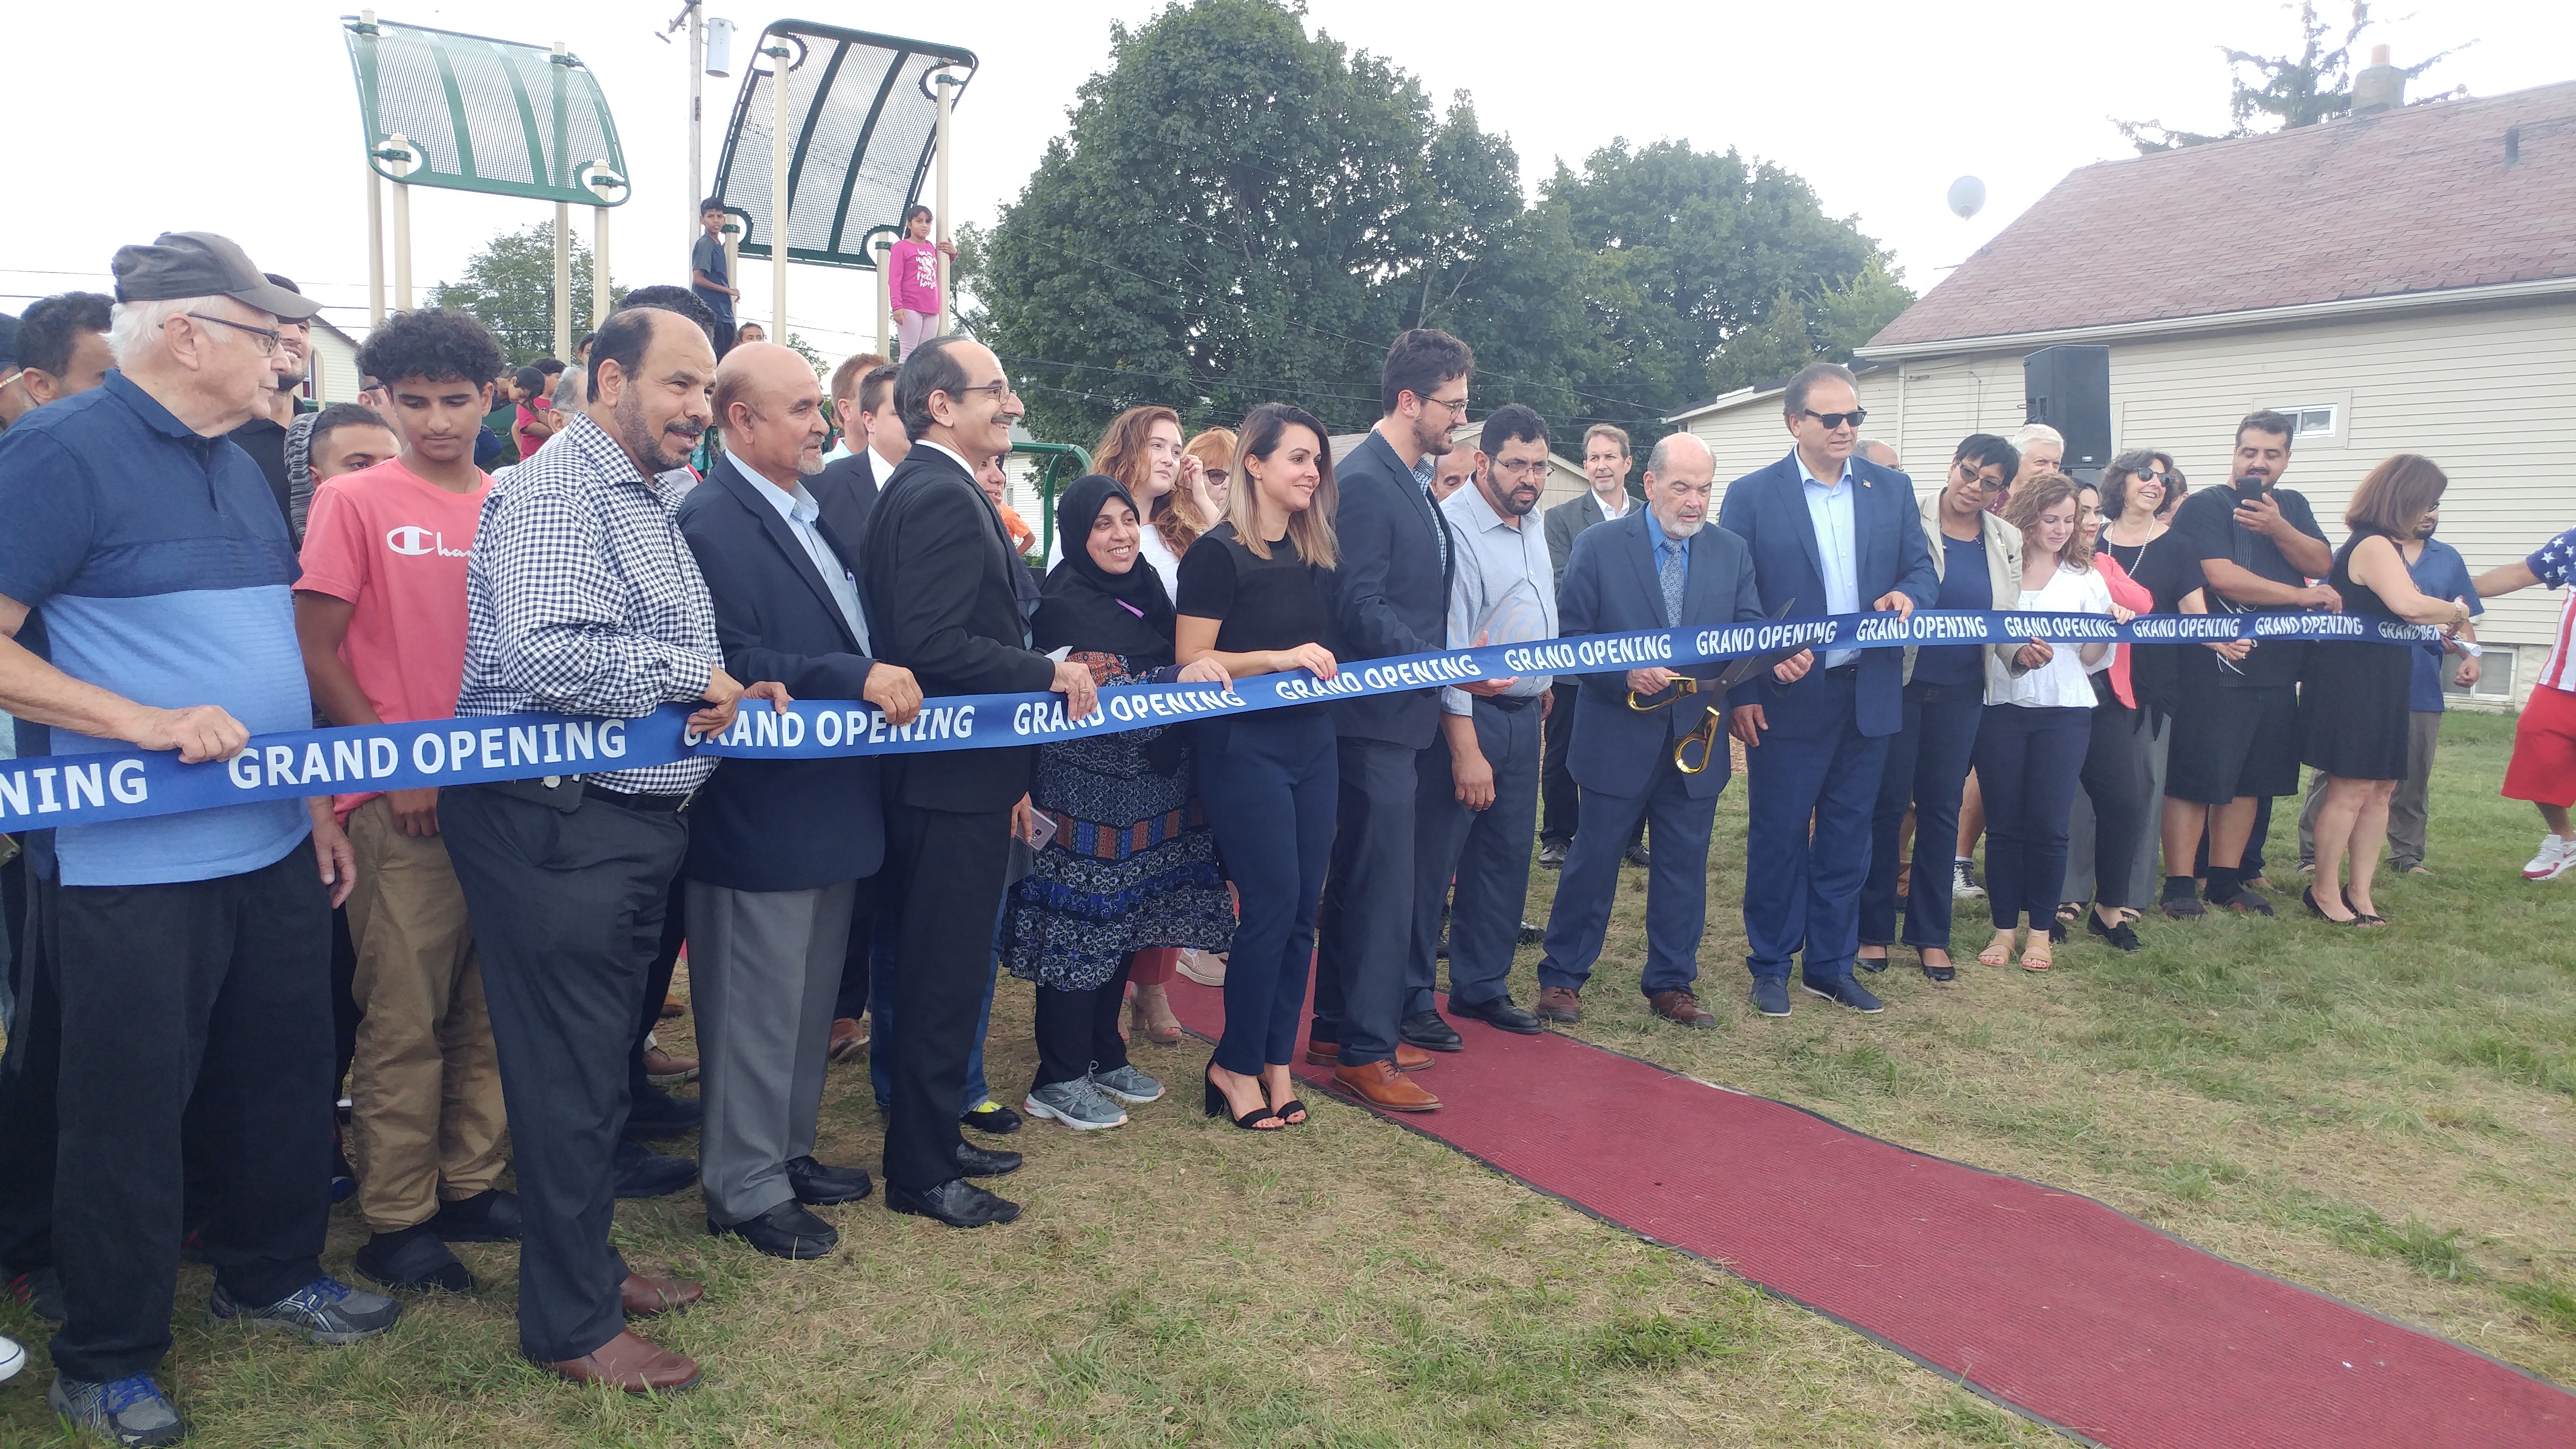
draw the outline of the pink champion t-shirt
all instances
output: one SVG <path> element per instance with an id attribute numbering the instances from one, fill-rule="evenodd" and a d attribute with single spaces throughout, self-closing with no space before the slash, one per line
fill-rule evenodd
<path id="1" fill-rule="evenodd" d="M 340 651 L 372 708 L 387 723 L 451 718 L 459 695 L 467 638 L 467 564 L 490 478 L 463 495 L 439 488 L 394 459 L 321 483 L 312 498 L 301 558 L 304 573 L 294 587 L 348 601 L 355 606 Z M 337 796 L 335 807 L 342 817 L 380 791 Z"/>
<path id="2" fill-rule="evenodd" d="M 889 256 L 891 308 L 925 314 L 940 312 L 938 256 L 935 242 L 906 240 L 895 242 Z"/>

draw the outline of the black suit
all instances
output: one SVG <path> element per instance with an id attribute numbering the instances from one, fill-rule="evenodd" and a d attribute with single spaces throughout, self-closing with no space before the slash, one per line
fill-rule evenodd
<path id="1" fill-rule="evenodd" d="M 1338 1043 L 1343 1065 L 1363 1065 L 1394 1056 L 1413 911 L 1418 754 L 1427 749 L 1444 750 L 1437 688 L 1340 701 L 1333 705 L 1338 736 L 1337 830 L 1320 918 L 1314 1040 Z M 1335 657 L 1346 663 L 1445 650 L 1448 600 L 1456 542 L 1415 478 L 1382 436 L 1373 430 L 1336 468 L 1338 564 L 1328 578 Z"/>
<path id="2" fill-rule="evenodd" d="M 1541 792 L 1544 814 L 1539 836 L 1543 843 L 1567 846 L 1576 835 L 1580 816 L 1579 791 L 1569 770 L 1578 684 L 1573 676 L 1558 676 L 1552 686 L 1553 702 L 1543 729 L 1544 742 Z M 1608 520 L 1597 496 L 1589 487 L 1578 497 L 1551 508 L 1543 515 L 1544 534 L 1550 551 L 1559 599 L 1575 541 L 1586 531 Z M 1621 517 L 1632 516 L 1643 505 L 1631 496 Z M 1637 838 L 1642 838 L 1643 819 L 1641 815 Z"/>
<path id="3" fill-rule="evenodd" d="M 885 764 L 887 851 L 880 902 L 898 915 L 892 1005 L 899 1028 L 875 1050 L 891 1049 L 891 1101 L 883 1163 L 888 1184 L 918 1193 L 957 1177 L 958 1110 L 1008 869 L 1010 810 L 1030 788 L 1036 748 L 1012 746 L 899 756 Z M 1026 568 L 1011 551 L 997 513 L 962 463 L 938 447 L 918 442 L 881 489 L 861 552 L 861 578 L 877 658 L 912 669 L 925 696 L 1042 691 L 1054 682 L 1052 661 L 1030 649 L 1017 581 Z"/>
<path id="4" fill-rule="evenodd" d="M 880 481 L 876 476 L 876 458 L 864 445 L 847 457 L 833 461 L 819 473 L 804 480 L 805 487 L 820 509 L 822 520 L 845 547 L 844 557 L 856 560 L 864 547 L 868 528 L 880 491 Z"/>

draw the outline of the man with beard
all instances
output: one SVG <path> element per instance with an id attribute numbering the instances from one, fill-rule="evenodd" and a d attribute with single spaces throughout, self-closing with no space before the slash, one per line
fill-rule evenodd
<path id="1" fill-rule="evenodd" d="M 1552 681 L 1545 675 L 1520 676 L 1505 692 L 1481 698 L 1451 688 L 1440 691 L 1442 745 L 1420 755 L 1414 919 L 1402 1010 L 1407 1020 L 1433 1011 L 1434 958 L 1441 908 L 1456 883 L 1450 938 L 1450 1012 L 1517 1034 L 1538 1034 L 1541 1022 L 1509 998 L 1507 984 L 1526 898 L 1537 801 L 1541 725 Z M 1550 465 L 1545 422 L 1529 407 L 1509 403 L 1485 422 L 1468 484 L 1440 505 L 1458 553 L 1447 621 L 1447 645 L 1460 648 L 1554 639 L 1558 632 L 1553 567 L 1540 520 L 1532 519 Z"/>
<path id="2" fill-rule="evenodd" d="M 450 788 L 439 796 L 440 824 L 475 927 L 523 1207 L 518 1314 L 522 1352 L 564 1378 L 639 1393 L 677 1391 L 698 1381 L 698 1365 L 626 1332 L 624 1316 L 663 1312 L 700 1297 L 699 1285 L 633 1275 L 610 1242 L 616 1141 L 629 1111 L 627 1062 L 671 883 L 686 850 L 684 805 L 717 763 L 697 757 L 651 766 Z M 696 705 L 688 727 L 706 736 L 729 728 L 742 698 L 786 701 L 776 682 L 742 686 L 724 671 L 709 590 L 673 519 L 669 489 L 655 477 L 680 465 L 708 425 L 715 360 L 705 332 L 685 316 L 648 306 L 615 313 L 597 334 L 592 402 L 486 500 L 467 574 L 468 633 L 459 716 L 549 711 L 637 720 L 672 702 Z"/>
<path id="3" fill-rule="evenodd" d="M 1676 670 L 1654 667 L 1581 677 L 1570 764 L 1585 803 L 1550 914 L 1540 975 L 1539 1017 L 1567 1024 L 1581 1021 L 1580 994 L 1601 952 L 1624 847 L 1640 817 L 1651 814 L 1655 839 L 1646 912 L 1648 949 L 1639 984 L 1656 1015 L 1686 1028 L 1712 1029 L 1717 1018 L 1695 1001 L 1696 953 L 1705 928 L 1707 849 L 1717 798 L 1729 778 L 1728 748 L 1705 722 L 1720 700 L 1691 692 L 1650 713 L 1628 708 L 1629 694 L 1651 702 L 1667 696 L 1685 676 L 1714 680 L 1726 667 L 1714 664 Z M 1568 636 L 1718 625 L 1762 617 L 1750 551 L 1738 535 L 1706 526 L 1716 467 L 1705 443 L 1688 433 L 1660 439 L 1646 462 L 1646 508 L 1587 530 L 1574 545 L 1559 602 L 1563 630 Z M 1680 750 L 1696 732 L 1705 765 L 1693 774 L 1682 767 L 1697 762 Z M 1804 674 L 1804 662 L 1779 665 L 1789 680 Z"/>
<path id="4" fill-rule="evenodd" d="M 1406 957 L 1412 932 L 1418 771 L 1426 752 L 1442 751 L 1437 687 L 1337 701 L 1337 832 L 1321 906 L 1315 1010 L 1307 1061 L 1335 1068 L 1336 1086 L 1388 1111 L 1431 1111 L 1440 1101 L 1402 1075 L 1431 1065 L 1428 1050 L 1461 1050 L 1458 1033 L 1433 1011 L 1402 1019 Z M 1437 652 L 1444 647 L 1455 546 L 1432 495 L 1432 479 L 1466 410 L 1474 355 L 1464 342 L 1436 329 L 1412 329 L 1395 339 L 1381 373 L 1382 417 L 1368 436 L 1337 464 L 1339 563 L 1325 587 L 1334 616 L 1330 644 L 1337 659 L 1360 661 Z M 1492 694 L 1511 681 L 1486 681 L 1470 692 Z"/>

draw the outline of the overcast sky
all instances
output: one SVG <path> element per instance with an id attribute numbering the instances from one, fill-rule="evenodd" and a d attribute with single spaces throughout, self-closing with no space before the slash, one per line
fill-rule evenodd
<path id="1" fill-rule="evenodd" d="M 1909 284 L 1923 292 L 2074 167 L 2133 154 L 2109 119 L 2151 117 L 2194 130 L 2226 126 L 2224 45 L 2279 52 L 2296 41 L 2290 9 L 2264 0 L 2167 0 L 2127 4 L 2026 0 L 1872 0 L 1806 9 L 1708 0 L 1392 5 L 1379 0 L 1308 0 L 1308 27 L 1383 56 L 1419 78 L 1436 103 L 1469 90 L 1485 128 L 1510 135 L 1532 187 L 1562 158 L 1571 165 L 1615 137 L 1737 149 L 1804 175 L 1827 207 L 1891 248 Z M 97 9 L 57 2 L 10 7 L 13 137 L 7 166 L 21 219 L 0 247 L 0 310 L 73 286 L 105 290 L 113 248 L 167 229 L 219 230 L 332 306 L 326 316 L 355 332 L 367 322 L 365 185 L 353 84 L 337 17 L 355 8 L 316 0 L 126 0 L 106 34 Z M 969 46 L 983 65 L 958 106 L 952 188 L 960 218 L 986 222 L 1021 189 L 1083 79 L 1106 63 L 1111 21 L 1143 22 L 1162 0 L 981 0 L 961 6 L 795 6 L 796 15 Z M 564 40 L 602 80 L 634 172 L 634 197 L 613 220 L 612 269 L 623 285 L 683 280 L 689 236 L 686 51 L 655 39 L 679 0 L 609 0 L 538 7 L 523 0 L 394 0 L 384 18 L 539 43 Z M 2562 0 L 2422 0 L 2364 38 L 2392 44 L 2399 64 L 2475 40 L 2418 83 L 2414 94 L 2462 85 L 2483 96 L 2576 77 L 2576 5 Z M 547 218 L 547 205 L 422 190 L 413 207 L 415 285 L 453 277 L 490 234 Z M 829 354 L 873 343 L 871 274 L 796 267 L 789 288 L 793 324 Z M 704 173 L 711 178 L 738 76 L 709 81 Z M 1964 223 L 1945 210 L 1946 188 L 1961 174 L 1987 182 L 1986 210 Z M 768 267 L 746 267 L 744 315 L 768 318 Z M 776 16 L 737 0 L 710 0 L 749 35 Z"/>

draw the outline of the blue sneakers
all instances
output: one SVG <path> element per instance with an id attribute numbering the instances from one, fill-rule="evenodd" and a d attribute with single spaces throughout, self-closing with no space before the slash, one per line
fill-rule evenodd
<path id="1" fill-rule="evenodd" d="M 1820 983 L 1810 979 L 1802 979 L 1803 989 L 1809 994 L 1850 1008 L 1866 1014 L 1874 1014 L 1884 1011 L 1883 1003 L 1871 993 L 1849 977 Z"/>
<path id="2" fill-rule="evenodd" d="M 275 1303 L 255 1308 L 238 1303 L 218 1284 L 214 1290 L 208 1310 L 208 1323 L 244 1322 L 257 1329 L 297 1333 L 322 1346 L 351 1345 L 387 1331 L 401 1315 L 400 1305 L 390 1298 L 353 1288 L 325 1275 Z"/>
<path id="3" fill-rule="evenodd" d="M 105 1383 L 58 1377 L 48 1392 L 48 1403 L 60 1417 L 76 1429 L 86 1429 L 120 1446 L 152 1446 L 176 1443 L 185 1435 L 186 1425 L 149 1375 L 136 1375 Z"/>
<path id="4" fill-rule="evenodd" d="M 1766 1017 L 1785 1018 L 1791 1014 L 1786 980 L 1776 978 L 1760 977 L 1753 980 L 1750 999 L 1757 1011 Z"/>

